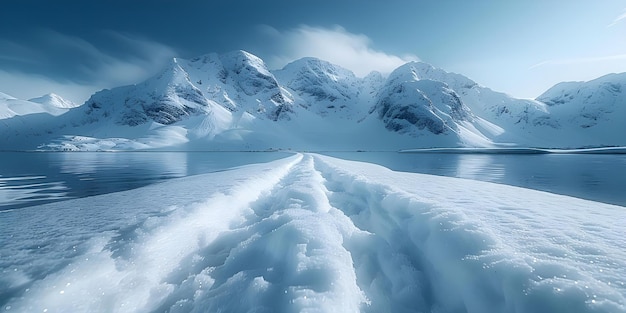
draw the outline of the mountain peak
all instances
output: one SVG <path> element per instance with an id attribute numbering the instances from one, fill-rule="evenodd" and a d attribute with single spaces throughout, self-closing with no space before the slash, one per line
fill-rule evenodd
<path id="1" fill-rule="evenodd" d="M 298 73 L 300 75 L 312 75 L 318 77 L 326 77 L 326 78 L 336 82 L 345 78 L 353 79 L 356 77 L 353 72 L 338 65 L 333 64 L 327 61 L 312 57 L 306 57 L 294 61 L 288 64 L 280 71 L 289 73 L 290 72 Z"/>
<path id="2" fill-rule="evenodd" d="M 264 75 L 271 76 L 269 71 L 263 60 L 256 56 L 250 53 L 243 50 L 237 50 L 222 54 L 221 53 L 220 58 L 225 67 L 233 68 L 238 75 L 240 70 L 248 69 L 245 71 L 249 71 L 251 70 L 256 71 Z"/>
<path id="3" fill-rule="evenodd" d="M 427 63 L 412 61 L 414 62 L 409 62 L 399 67 L 390 74 L 387 80 L 387 84 L 395 84 L 408 81 L 416 81 L 424 79 L 442 82 L 448 84 L 452 89 L 459 90 L 457 89 L 471 88 L 478 85 L 477 83 L 465 76 L 460 74 L 445 71 L 445 70 L 435 67 Z"/>
<path id="4" fill-rule="evenodd" d="M 402 77 L 406 81 L 419 80 L 425 78 L 430 78 L 429 75 L 432 71 L 435 71 L 435 68 L 431 65 L 427 63 L 415 61 L 412 61 L 400 66 L 391 73 L 388 77 Z"/>
<path id="5" fill-rule="evenodd" d="M 235 50 L 221 54 L 222 56 L 240 58 L 244 58 L 254 60 L 261 60 L 260 58 L 253 54 L 244 50 L 238 49 L 240 50 Z"/>
<path id="6" fill-rule="evenodd" d="M 49 93 L 40 97 L 29 99 L 28 101 L 42 104 L 46 105 L 50 105 L 54 107 L 66 109 L 77 107 L 78 105 L 69 100 L 67 100 L 58 95 L 54 93 Z"/>
<path id="7" fill-rule="evenodd" d="M 163 81 L 169 84 L 175 84 L 177 85 L 183 83 L 187 83 L 189 80 L 187 72 L 181 67 L 177 58 L 172 58 L 163 71 L 154 78 L 159 81 Z"/>
<path id="8" fill-rule="evenodd" d="M 242 92 L 248 98 L 253 98 L 245 110 L 252 111 L 275 111 L 276 107 L 280 107 L 286 104 L 285 98 L 275 77 L 268 69 L 263 60 L 252 54 L 242 50 L 235 51 L 219 55 L 222 67 L 220 78 L 224 84 L 229 84 L 236 88 L 236 93 Z M 275 119 L 274 113 L 268 113 L 271 119 Z M 261 106 L 256 105 L 256 102 L 260 102 Z"/>
<path id="9" fill-rule="evenodd" d="M 332 63 L 312 57 L 307 57 L 293 61 L 274 73 L 280 83 L 298 97 L 295 103 L 305 107 L 319 115 L 349 118 L 360 115 L 359 111 L 365 111 L 360 106 L 365 105 L 360 97 L 363 82 L 350 71 Z"/>

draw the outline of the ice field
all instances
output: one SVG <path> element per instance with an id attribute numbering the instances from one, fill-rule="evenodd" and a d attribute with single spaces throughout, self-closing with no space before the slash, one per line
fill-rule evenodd
<path id="1" fill-rule="evenodd" d="M 132 190 L 0 212 L 0 306 L 6 312 L 468 312 L 626 312 L 626 208 L 505 185 L 454 178 L 391 171 L 381 166 L 311 154 L 297 154 L 280 160 L 172 180 Z"/>

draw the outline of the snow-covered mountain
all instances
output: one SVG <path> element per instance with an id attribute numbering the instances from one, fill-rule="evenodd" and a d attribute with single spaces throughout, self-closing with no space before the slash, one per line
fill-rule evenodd
<path id="1" fill-rule="evenodd" d="M 556 85 L 537 98 L 537 100 L 546 104 L 558 133 L 552 136 L 558 136 L 564 133 L 575 135 L 568 137 L 580 138 L 585 144 L 589 145 L 595 140 L 601 137 L 606 145 L 624 145 L 626 130 L 626 73 L 610 74 L 588 82 L 573 82 L 561 83 Z M 576 141 L 570 145 L 577 145 Z"/>
<path id="2" fill-rule="evenodd" d="M 6 139 L 0 149 L 55 149 L 70 150 L 125 149 L 152 149 L 156 148 L 206 150 L 313 149 L 357 150 L 362 149 L 395 149 L 425 147 L 490 147 L 502 145 L 569 147 L 613 145 L 626 145 L 625 128 L 626 106 L 622 92 L 626 86 L 626 74 L 609 75 L 587 83 L 565 83 L 557 85 L 535 100 L 516 99 L 483 86 L 460 74 L 450 73 L 422 62 L 411 62 L 399 67 L 386 78 L 376 71 L 361 79 L 345 68 L 314 58 L 305 58 L 295 61 L 276 71 L 270 71 L 261 59 L 245 51 L 236 51 L 223 54 L 209 54 L 188 60 L 175 58 L 157 75 L 141 83 L 97 92 L 81 106 L 69 109 L 75 105 L 53 94 L 27 101 L 19 100 L 4 94 L 0 95 L 0 115 L 4 120 L 0 132 Z"/>
<path id="3" fill-rule="evenodd" d="M 534 122 L 535 117 L 539 120 L 546 114 L 545 105 L 536 101 L 512 98 L 506 94 L 489 89 L 460 74 L 447 72 L 422 62 L 412 62 L 404 65 L 395 70 L 388 79 L 388 83 L 396 84 L 407 81 L 431 81 L 443 83 L 442 90 L 443 94 L 449 94 L 435 103 L 442 103 L 439 107 L 440 112 L 449 112 L 445 115 L 450 116 L 451 110 L 458 112 L 453 124 L 447 123 L 454 129 L 461 130 L 468 129 L 463 132 L 468 138 L 477 134 L 484 137 L 489 141 L 502 144 L 511 143 L 526 145 L 533 145 L 534 141 L 529 139 L 528 129 L 540 125 Z M 466 146 L 480 146 L 479 141 L 465 141 Z"/>
<path id="4" fill-rule="evenodd" d="M 104 117 L 112 116 L 117 124 L 122 125 L 135 126 L 149 122 L 155 122 L 165 125 L 173 124 L 191 116 L 218 114 L 224 114 L 216 111 L 225 110 L 237 115 L 248 113 L 260 118 L 279 119 L 288 111 L 290 103 L 286 102 L 281 88 L 273 76 L 267 69 L 262 60 L 246 52 L 239 51 L 223 55 L 212 54 L 190 60 L 175 59 L 159 74 L 140 84 L 98 92 L 87 101 L 85 115 L 90 116 L 89 121 L 100 121 Z"/>
<path id="5" fill-rule="evenodd" d="M 274 72 L 277 78 L 290 92 L 294 99 L 294 104 L 304 107 L 315 113 L 325 117 L 329 116 L 334 117 L 350 118 L 362 115 L 368 109 L 367 105 L 371 102 L 372 95 L 367 93 L 361 94 L 366 86 L 365 82 L 354 75 L 351 71 L 325 61 L 314 58 L 303 58 L 287 65 L 282 69 Z"/>
<path id="6" fill-rule="evenodd" d="M 389 76 L 388 82 L 419 81 L 431 80 L 445 83 L 449 89 L 452 89 L 470 113 L 465 117 L 478 131 L 494 143 L 524 146 L 557 147 L 615 146 L 626 144 L 626 139 L 622 134 L 626 133 L 626 94 L 622 93 L 626 85 L 626 73 L 608 75 L 589 82 L 573 82 L 557 84 L 535 100 L 514 98 L 504 93 L 497 92 L 483 86 L 460 74 L 446 72 L 427 64 L 414 62 L 403 65 Z M 447 106 L 453 105 L 454 101 L 447 100 Z M 466 146 L 472 146 L 472 142 L 466 142 Z M 469 134 L 476 134 L 475 130 Z"/>
<path id="7" fill-rule="evenodd" d="M 370 111 L 378 116 L 384 123 L 386 129 L 418 137 L 426 135 L 451 135 L 457 139 L 457 144 L 465 146 L 488 146 L 492 144 L 490 140 L 480 128 L 490 129 L 498 127 L 480 119 L 473 115 L 469 107 L 465 105 L 463 101 L 453 88 L 469 88 L 478 84 L 460 75 L 448 73 L 436 69 L 426 63 L 412 62 L 400 67 L 391 73 L 378 95 L 376 104 Z"/>

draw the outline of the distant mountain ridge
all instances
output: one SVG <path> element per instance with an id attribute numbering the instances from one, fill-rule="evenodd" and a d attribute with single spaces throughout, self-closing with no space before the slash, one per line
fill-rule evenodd
<path id="1" fill-rule="evenodd" d="M 157 149 L 224 150 L 304 149 L 379 150 L 427 147 L 483 147 L 506 146 L 561 147 L 626 145 L 626 122 L 626 74 L 611 74 L 589 82 L 557 84 L 535 100 L 516 99 L 483 86 L 460 74 L 450 73 L 421 62 L 411 62 L 401 66 L 386 77 L 374 72 L 361 79 L 345 68 L 314 58 L 305 58 L 295 61 L 276 71 L 270 71 L 261 59 L 244 50 L 221 54 L 209 54 L 188 60 L 175 58 L 158 74 L 141 83 L 97 92 L 82 105 L 77 106 L 52 93 L 26 102 L 0 93 L 0 132 L 6 139 L 0 149 L 100 150 Z"/>
<path id="2" fill-rule="evenodd" d="M 41 97 L 28 100 L 22 100 L 0 92 L 0 120 L 16 117 L 17 118 L 28 115 L 44 113 L 54 116 L 60 115 L 66 112 L 71 108 L 76 106 L 70 101 L 66 100 L 55 94 L 49 94 Z"/>
<path id="3" fill-rule="evenodd" d="M 55 107 L 65 109 L 69 109 L 80 106 L 73 102 L 65 99 L 58 95 L 53 93 L 49 93 L 40 97 L 30 99 L 27 101 L 38 103 Z"/>

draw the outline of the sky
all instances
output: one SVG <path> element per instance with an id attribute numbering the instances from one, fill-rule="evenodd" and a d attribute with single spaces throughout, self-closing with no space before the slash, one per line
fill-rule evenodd
<path id="1" fill-rule="evenodd" d="M 345 67 L 362 77 L 374 69 L 386 74 L 407 61 L 423 61 L 448 71 L 462 74 L 487 87 L 521 98 L 535 98 L 560 81 L 587 81 L 613 72 L 626 72 L 626 0 L 518 0 L 443 0 L 437 1 L 415 0 L 319 0 L 315 1 L 293 0 L 195 0 L 55 0 L 5 0 L 0 11 L 0 92 L 26 99 L 53 92 L 80 104 L 95 91 L 140 82 L 157 73 L 171 57 L 190 58 L 212 52 L 222 53 L 234 50 L 245 50 L 262 58 L 270 69 L 278 69 L 292 61 L 305 56 L 317 57 Z"/>

